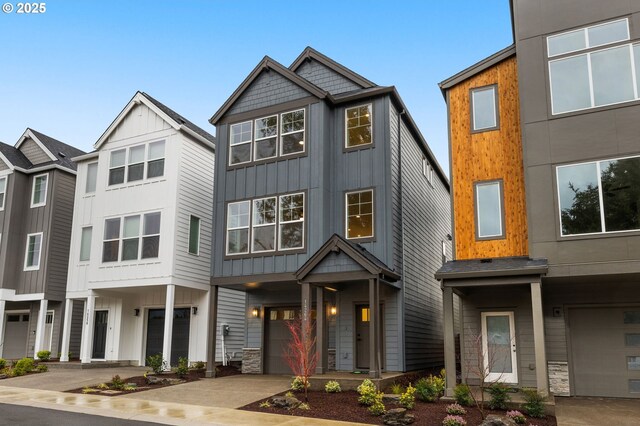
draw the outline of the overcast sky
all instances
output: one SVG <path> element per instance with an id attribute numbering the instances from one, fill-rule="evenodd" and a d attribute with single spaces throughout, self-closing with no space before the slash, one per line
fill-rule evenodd
<path id="1" fill-rule="evenodd" d="M 27 126 L 86 151 L 88 151 L 137 90 L 146 92 L 211 133 L 216 131 L 207 121 L 266 54 L 287 67 L 309 45 L 377 84 L 395 86 L 444 169 L 448 171 L 446 107 L 437 83 L 512 43 L 512 35 L 508 0 L 440 0 L 406 1 L 350 0 L 334 1 L 152 0 L 107 1 L 57 0 L 46 1 L 46 13 L 38 14 L 16 14 L 17 1 L 10 0 L 15 11 L 0 14 L 0 141 L 14 145 Z"/>

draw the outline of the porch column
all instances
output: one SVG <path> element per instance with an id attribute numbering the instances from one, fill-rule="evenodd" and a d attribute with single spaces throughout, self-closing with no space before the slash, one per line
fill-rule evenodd
<path id="1" fill-rule="evenodd" d="M 379 303 L 377 299 L 377 292 L 378 282 L 377 278 L 371 278 L 369 281 L 369 320 L 370 348 L 369 361 L 370 365 L 369 374 L 370 378 L 381 378 L 378 360 L 379 332 L 378 321 L 379 323 Z"/>
<path id="2" fill-rule="evenodd" d="M 2 358 L 3 354 L 3 347 L 5 332 L 4 334 L 5 328 L 5 315 L 6 301 L 4 300 L 0 300 L 0 354 L 0 358 Z"/>
<path id="3" fill-rule="evenodd" d="M 446 383 L 445 396 L 450 397 L 454 397 L 454 389 L 456 385 L 456 370 L 455 347 L 454 318 L 453 289 L 449 287 L 443 287 L 444 333 L 444 349 L 445 361 Z"/>
<path id="4" fill-rule="evenodd" d="M 166 286 L 165 318 L 164 326 L 163 347 L 163 359 L 166 363 L 166 370 L 170 370 L 171 360 L 172 337 L 173 327 L 174 308 L 175 296 L 175 285 L 171 284 Z"/>
<path id="5" fill-rule="evenodd" d="M 62 339 L 60 353 L 61 351 L 60 360 L 62 362 L 69 362 L 69 355 L 68 357 L 70 342 L 70 331 L 71 327 L 73 306 L 74 302 L 73 299 L 67 298 L 65 302 L 64 320 L 63 322 Z"/>
<path id="6" fill-rule="evenodd" d="M 206 371 L 205 376 L 208 378 L 215 378 L 215 358 L 217 339 L 217 315 L 218 293 L 218 286 L 211 286 L 209 293 L 209 311 L 207 341 Z"/>
<path id="7" fill-rule="evenodd" d="M 328 354 L 326 318 L 326 310 L 324 300 L 324 287 L 317 287 L 316 292 L 316 298 L 317 302 L 316 307 L 316 349 L 318 360 L 316 368 L 316 374 L 325 374 L 328 368 L 328 363 L 327 354 Z"/>
<path id="8" fill-rule="evenodd" d="M 91 294 L 87 297 L 85 315 L 83 323 L 82 338 L 81 361 L 83 363 L 91 363 L 91 354 L 93 342 L 93 338 L 95 317 L 95 302 L 96 296 L 92 291 Z"/>
<path id="9" fill-rule="evenodd" d="M 536 370 L 536 380 L 538 391 L 546 397 L 549 393 L 547 366 L 545 345 L 544 326 L 544 321 L 541 296 L 541 282 L 533 282 L 531 286 L 532 312 L 534 339 L 534 347 Z"/>
<path id="10" fill-rule="evenodd" d="M 44 342 L 44 332 L 45 324 L 48 302 L 45 298 L 40 301 L 40 306 L 37 320 L 35 340 L 34 349 L 34 359 L 38 359 L 37 354 L 39 351 L 43 350 Z"/>

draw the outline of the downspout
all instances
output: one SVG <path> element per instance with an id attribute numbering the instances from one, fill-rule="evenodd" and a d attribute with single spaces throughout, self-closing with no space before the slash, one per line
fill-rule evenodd
<path id="1" fill-rule="evenodd" d="M 404 108 L 398 112 L 397 119 L 398 158 L 399 186 L 400 210 L 400 222 L 402 245 L 401 247 L 402 263 L 401 273 L 403 282 L 402 289 L 402 312 L 403 318 L 402 337 L 403 356 L 402 359 L 402 370 L 406 372 L 406 343 L 405 332 L 406 328 L 405 315 L 405 306 L 406 292 L 404 278 L 405 280 L 405 238 L 404 215 L 403 183 L 402 164 L 402 141 L 401 137 L 402 117 L 405 113 Z"/>

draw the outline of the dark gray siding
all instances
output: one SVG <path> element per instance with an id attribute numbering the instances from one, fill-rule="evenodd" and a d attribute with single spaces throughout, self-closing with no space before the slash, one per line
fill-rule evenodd
<path id="1" fill-rule="evenodd" d="M 225 351 L 232 356 L 232 359 L 238 359 L 242 357 L 242 351 L 245 341 L 245 318 L 247 317 L 246 310 L 246 296 L 244 292 L 236 291 L 225 288 L 220 288 L 219 292 L 217 324 L 219 329 L 225 324 L 229 325 L 229 333 L 225 338 Z M 217 332 L 218 340 L 216 346 L 216 360 L 222 361 L 222 348 L 221 341 L 222 337 L 220 332 Z"/>
<path id="2" fill-rule="evenodd" d="M 0 258 L 4 263 L 2 270 L 0 272 L 3 276 L 2 288 L 17 290 L 22 272 L 23 268 L 26 233 L 23 231 L 26 218 L 25 212 L 28 208 L 30 194 L 29 187 L 30 181 L 28 176 L 21 173 L 14 172 L 10 175 L 8 180 L 5 209 L 3 213 L 4 217 L 2 224 L 2 251 L 0 251 Z"/>
<path id="3" fill-rule="evenodd" d="M 308 92 L 293 83 L 276 72 L 269 71 L 262 73 L 235 103 L 228 112 L 228 114 L 235 114 L 291 101 L 310 96 Z M 218 163 L 219 164 L 226 164 L 226 162 Z"/>
<path id="4" fill-rule="evenodd" d="M 320 88 L 332 94 L 341 93 L 363 88 L 315 60 L 308 60 L 296 70 L 296 73 Z"/>

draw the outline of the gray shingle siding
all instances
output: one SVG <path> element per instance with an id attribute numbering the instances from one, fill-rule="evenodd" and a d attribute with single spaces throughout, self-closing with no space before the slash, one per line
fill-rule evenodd
<path id="1" fill-rule="evenodd" d="M 296 73 L 320 88 L 332 94 L 336 94 L 361 89 L 362 87 L 349 80 L 315 60 L 308 60 L 296 70 Z"/>
<path id="2" fill-rule="evenodd" d="M 38 146 L 36 142 L 31 139 L 26 139 L 22 144 L 19 149 L 29 160 L 33 164 L 35 165 L 52 161 L 50 157 Z"/>

